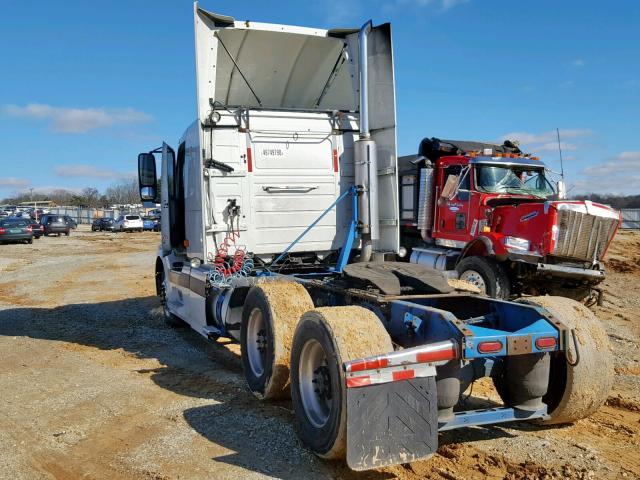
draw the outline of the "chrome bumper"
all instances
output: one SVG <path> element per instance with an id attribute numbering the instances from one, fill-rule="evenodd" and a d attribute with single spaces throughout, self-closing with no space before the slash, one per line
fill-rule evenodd
<path id="1" fill-rule="evenodd" d="M 574 267 L 550 264 L 538 263 L 537 266 L 537 271 L 541 273 L 549 273 L 557 277 L 570 278 L 587 278 L 596 281 L 602 281 L 605 277 L 605 271 L 600 269 L 596 270 L 587 269 L 578 267 Z"/>

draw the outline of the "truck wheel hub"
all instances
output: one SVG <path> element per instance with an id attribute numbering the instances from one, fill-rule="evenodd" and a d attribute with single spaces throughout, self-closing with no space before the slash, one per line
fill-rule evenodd
<path id="1" fill-rule="evenodd" d="M 331 400 L 331 392 L 330 377 L 329 370 L 327 366 L 320 366 L 314 370 L 314 373 L 312 383 L 314 383 L 316 388 L 314 390 L 319 397 L 324 400 Z"/>
<path id="2" fill-rule="evenodd" d="M 261 311 L 256 307 L 250 314 L 247 327 L 247 355 L 252 373 L 257 377 L 262 376 L 265 370 L 267 347 L 267 338 L 266 325 Z"/>
<path id="3" fill-rule="evenodd" d="M 459 279 L 465 281 L 474 285 L 480 289 L 481 293 L 486 293 L 486 286 L 485 282 L 483 278 L 477 271 L 471 270 L 467 270 L 460 275 Z"/>
<path id="4" fill-rule="evenodd" d="M 299 392 L 305 413 L 309 421 L 317 428 L 322 428 L 328 421 L 331 411 L 331 378 L 329 369 L 327 365 L 327 358 L 323 348 L 317 340 L 309 340 L 302 349 L 299 362 Z"/>

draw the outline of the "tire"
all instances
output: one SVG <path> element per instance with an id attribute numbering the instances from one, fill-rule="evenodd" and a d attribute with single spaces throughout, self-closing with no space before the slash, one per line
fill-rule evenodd
<path id="1" fill-rule="evenodd" d="M 290 394 L 289 383 L 289 372 L 291 345 L 295 329 L 303 313 L 314 308 L 313 302 L 304 287 L 296 282 L 274 281 L 254 285 L 249 291 L 244 303 L 240 335 L 241 357 L 245 379 L 250 391 L 258 398 L 262 400 L 288 398 Z"/>
<path id="2" fill-rule="evenodd" d="M 511 293 L 511 283 L 503 266 L 492 258 L 488 257 L 470 256 L 460 261 L 456 267 L 460 280 L 468 282 L 474 285 L 480 289 L 482 293 L 494 298 L 501 299 L 508 299 Z"/>
<path id="3" fill-rule="evenodd" d="M 65 236 L 68 236 L 66 237 L 70 236 L 70 231 L 66 231 L 65 234 Z"/>
<path id="4" fill-rule="evenodd" d="M 29 244 L 33 244 L 33 238 L 31 238 L 25 243 Z"/>
<path id="5" fill-rule="evenodd" d="M 367 309 L 357 306 L 323 307 L 305 313 L 299 323 L 294 336 L 291 357 L 291 391 L 299 437 L 316 455 L 326 459 L 340 459 L 346 456 L 346 392 L 345 377 L 342 366 L 345 361 L 393 351 L 393 347 L 389 335 L 376 315 Z"/>
<path id="6" fill-rule="evenodd" d="M 177 329 L 180 328 L 184 328 L 188 325 L 183 320 L 169 311 L 166 304 L 166 287 L 164 269 L 156 274 L 159 276 L 159 290 L 158 295 L 160 299 L 162 306 L 163 313 L 163 317 L 165 324 L 171 328 Z"/>
<path id="7" fill-rule="evenodd" d="M 575 330 L 575 336 L 578 346 L 578 357 L 573 342 L 573 336 L 568 334 L 568 360 L 566 352 L 556 352 L 551 355 L 549 386 L 547 393 L 542 399 L 547 405 L 550 418 L 546 420 L 536 420 L 535 423 L 550 425 L 571 423 L 589 416 L 598 410 L 608 398 L 614 377 L 613 360 L 606 331 L 601 323 L 587 307 L 573 300 L 562 297 L 545 296 L 522 298 L 516 302 L 540 306 L 560 321 L 569 329 Z M 498 379 L 495 384 L 499 394 L 505 399 Z"/>

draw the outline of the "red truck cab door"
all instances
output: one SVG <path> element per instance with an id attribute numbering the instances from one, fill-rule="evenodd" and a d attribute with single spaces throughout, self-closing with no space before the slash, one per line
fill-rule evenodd
<path id="1" fill-rule="evenodd" d="M 471 173 L 468 165 L 458 164 L 444 165 L 438 169 L 437 185 L 439 186 L 436 199 L 437 205 L 433 236 L 439 239 L 466 242 L 470 240 L 469 232 L 473 221 L 470 208 L 472 193 L 470 189 L 470 177 Z M 443 195 L 446 191 L 447 180 L 452 176 L 458 176 L 457 187 L 454 195 L 449 197 Z"/>

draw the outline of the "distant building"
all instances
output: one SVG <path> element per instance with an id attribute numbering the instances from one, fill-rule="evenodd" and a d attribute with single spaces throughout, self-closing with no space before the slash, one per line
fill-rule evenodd
<path id="1" fill-rule="evenodd" d="M 50 200 L 45 200 L 47 201 L 30 201 L 22 202 L 18 205 L 21 207 L 32 207 L 36 208 L 55 207 L 58 205 L 56 203 Z"/>

